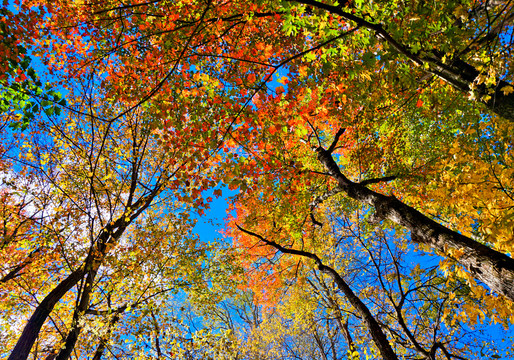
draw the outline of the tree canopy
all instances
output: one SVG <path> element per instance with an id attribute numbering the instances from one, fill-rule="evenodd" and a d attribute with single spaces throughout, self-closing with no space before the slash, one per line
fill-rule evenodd
<path id="1" fill-rule="evenodd" d="M 1 142 L 1 213 L 0 334 L 8 360 L 89 358 L 274 359 L 446 359 L 507 358 L 512 344 L 506 333 L 514 319 L 514 88 L 512 70 L 514 2 L 501 0 L 418 1 L 212 0 L 99 1 L 95 2 L 29 0 L 1 5 L 0 34 Z M 195 224 L 209 214 L 210 205 L 228 201 L 220 238 L 207 240 L 195 233 Z"/>

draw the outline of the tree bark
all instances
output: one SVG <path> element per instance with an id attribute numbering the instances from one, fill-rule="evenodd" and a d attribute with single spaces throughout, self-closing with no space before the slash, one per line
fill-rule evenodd
<path id="1" fill-rule="evenodd" d="M 505 81 L 497 79 L 497 84 L 494 86 L 487 86 L 483 83 L 478 85 L 474 83 L 480 73 L 476 68 L 462 60 L 457 58 L 453 59 L 450 64 L 444 64 L 441 60 L 444 54 L 437 54 L 433 56 L 420 59 L 430 64 L 430 72 L 446 81 L 462 91 L 468 93 L 472 91 L 475 95 L 475 98 L 486 106 L 489 110 L 506 119 L 514 122 L 514 91 L 506 95 L 503 89 L 513 85 Z"/>
<path id="2" fill-rule="evenodd" d="M 337 182 L 342 191 L 355 200 L 373 206 L 379 219 L 388 219 L 410 230 L 412 242 L 426 244 L 438 252 L 454 259 L 463 266 L 478 280 L 484 283 L 493 291 L 514 301 L 514 259 L 472 239 L 442 226 L 413 208 L 403 203 L 394 197 L 389 197 L 373 191 L 360 184 L 352 182 L 342 174 L 338 166 L 332 157 L 331 153 L 320 147 L 316 150 L 318 159 Z M 463 255 L 452 257 L 451 253 L 456 251 Z M 334 141 L 336 142 L 342 133 L 340 129 Z"/>
<path id="3" fill-rule="evenodd" d="M 26 360 L 42 326 L 55 306 L 66 293 L 79 283 L 82 278 L 92 271 L 97 271 L 107 250 L 106 244 L 109 239 L 117 239 L 125 229 L 126 225 L 111 235 L 112 227 L 105 228 L 99 236 L 99 242 L 93 251 L 86 258 L 83 265 L 78 269 L 74 271 L 64 280 L 55 287 L 43 300 L 36 308 L 34 312 L 28 321 L 18 341 L 10 355 L 8 360 Z M 99 256 L 92 255 L 97 251 Z"/>
<path id="4" fill-rule="evenodd" d="M 330 276 L 336 284 L 343 292 L 352 305 L 361 315 L 370 333 L 375 344 L 378 348 L 383 359 L 390 360 L 397 360 L 398 358 L 394 352 L 386 336 L 378 323 L 369 310 L 356 294 L 351 289 L 341 276 L 333 269 L 320 263 L 318 266 L 320 271 Z"/>
<path id="5" fill-rule="evenodd" d="M 86 272 L 83 267 L 73 272 L 50 292 L 37 307 L 27 323 L 23 331 L 8 360 L 26 360 L 34 343 L 37 338 L 41 328 L 54 307 L 66 293 L 70 290 L 82 279 Z"/>
<path id="6" fill-rule="evenodd" d="M 72 323 L 71 328 L 67 335 L 64 347 L 60 351 L 55 360 L 68 360 L 75 346 L 82 328 L 79 324 L 80 316 L 84 314 L 89 306 L 90 301 L 90 297 L 93 287 L 94 280 L 98 272 L 99 266 L 96 266 L 90 270 L 87 275 L 85 285 L 83 289 L 78 307 L 75 309 Z"/>
<path id="7" fill-rule="evenodd" d="M 344 11 L 342 7 L 326 4 L 316 0 L 287 0 L 289 1 L 307 5 L 315 8 L 322 9 L 350 21 L 354 22 L 358 25 L 372 31 L 380 38 L 390 46 L 416 64 L 420 66 L 426 63 L 429 67 L 426 71 L 441 78 L 456 88 L 466 93 L 473 91 L 477 100 L 484 104 L 490 111 L 514 123 L 514 92 L 506 95 L 502 89 L 513 85 L 497 78 L 496 87 L 488 87 L 484 84 L 476 85 L 474 82 L 480 72 L 471 65 L 457 58 L 453 59 L 449 65 L 442 62 L 443 54 L 428 53 L 426 56 L 419 53 L 413 53 L 409 45 L 399 43 L 391 36 L 381 24 L 373 23 L 357 16 L 350 12 Z M 452 55 L 447 57 L 452 60 Z M 509 21 L 513 18 L 508 17 Z"/>
<path id="8" fill-rule="evenodd" d="M 42 247 L 39 247 L 31 252 L 24 261 L 17 265 L 13 267 L 11 271 L 2 278 L 0 279 L 0 283 L 5 283 L 21 275 L 21 271 L 28 265 L 33 261 L 35 256 L 42 251 Z"/>
<path id="9" fill-rule="evenodd" d="M 107 244 L 115 244 L 124 232 L 130 223 L 140 215 L 150 204 L 160 191 L 163 185 L 159 182 L 149 194 L 138 199 L 132 206 L 136 210 L 129 216 L 124 215 L 116 220 L 114 223 L 105 227 L 98 236 L 96 245 L 92 251 L 86 258 L 83 266 L 79 269 L 74 271 L 53 290 L 48 294 L 36 309 L 27 323 L 18 341 L 8 359 L 9 360 L 26 360 L 42 326 L 58 301 L 82 279 L 87 274 L 96 274 L 108 250 Z M 72 330 L 66 340 L 66 345 L 72 345 L 71 349 L 67 348 L 71 352 L 78 338 L 80 328 Z M 89 301 L 89 294 L 87 298 L 87 304 Z M 91 282 L 95 279 L 93 275 Z"/>
<path id="10" fill-rule="evenodd" d="M 121 311 L 125 311 L 123 310 L 119 311 L 115 311 L 114 316 L 110 319 L 107 333 L 103 335 L 100 339 L 99 344 L 92 359 L 93 360 L 100 360 L 102 357 L 104 353 L 108 343 L 109 339 L 111 336 L 115 325 L 119 320 L 121 316 Z"/>
<path id="11" fill-rule="evenodd" d="M 510 121 L 514 121 L 514 91 L 506 95 L 506 94 L 501 90 L 507 86 L 513 86 L 505 81 L 499 81 L 498 85 L 494 88 L 494 92 L 491 96 L 491 99 L 487 101 L 481 100 L 489 109 L 498 115 Z M 485 90 L 485 86 L 483 86 L 482 94 L 487 94 Z"/>

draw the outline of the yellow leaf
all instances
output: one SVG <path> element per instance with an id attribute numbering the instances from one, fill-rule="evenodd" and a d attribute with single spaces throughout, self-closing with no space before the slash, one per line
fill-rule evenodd
<path id="1" fill-rule="evenodd" d="M 456 7 L 453 13 L 456 17 L 461 19 L 462 20 L 466 20 L 468 15 L 467 11 L 463 5 L 460 5 Z"/>
<path id="2" fill-rule="evenodd" d="M 464 253 L 463 249 L 458 249 L 453 252 L 453 256 L 457 261 Z"/>
<path id="3" fill-rule="evenodd" d="M 506 85 L 508 86 L 505 86 L 500 89 L 504 94 L 504 95 L 508 95 L 513 92 L 514 92 L 514 87 L 510 85 Z"/>

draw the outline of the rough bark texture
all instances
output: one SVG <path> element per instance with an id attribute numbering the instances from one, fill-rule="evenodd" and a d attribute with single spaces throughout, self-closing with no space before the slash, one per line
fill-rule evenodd
<path id="1" fill-rule="evenodd" d="M 457 58 L 453 59 L 450 64 L 445 64 L 442 60 L 445 54 L 434 52 L 423 55 L 420 53 L 413 53 L 409 44 L 402 44 L 393 38 L 382 25 L 383 24 L 370 22 L 353 14 L 352 12 L 345 11 L 343 7 L 330 5 L 314 0 L 289 0 L 289 1 L 307 5 L 316 8 L 325 10 L 332 14 L 336 14 L 349 21 L 356 23 L 359 27 L 363 27 L 374 32 L 382 40 L 395 50 L 416 64 L 420 66 L 426 63 L 429 65 L 427 71 L 428 72 L 439 77 L 461 91 L 468 93 L 473 90 L 477 99 L 485 105 L 489 110 L 514 123 L 514 92 L 506 95 L 501 89 L 512 84 L 498 79 L 495 87 L 489 88 L 482 84 L 479 85 L 473 84 L 480 72 L 470 64 Z M 505 20 L 512 21 L 513 17 L 509 15 Z M 488 95 L 492 96 L 487 101 L 483 98 Z M 447 58 L 452 59 L 451 54 Z"/>
<path id="2" fill-rule="evenodd" d="M 318 160 L 323 164 L 333 178 L 337 180 L 339 187 L 350 197 L 363 203 L 371 205 L 375 208 L 377 217 L 381 219 L 388 219 L 411 230 L 412 241 L 425 244 L 440 253 L 445 254 L 450 257 L 456 251 L 463 254 L 453 258 L 466 268 L 475 278 L 483 282 L 494 292 L 501 294 L 514 301 L 514 260 L 508 256 L 447 228 L 437 223 L 413 208 L 393 197 L 389 197 L 375 192 L 357 183 L 351 181 L 343 175 L 329 152 L 322 148 L 317 148 Z"/>
<path id="3" fill-rule="evenodd" d="M 83 278 L 85 272 L 82 268 L 73 272 L 48 294 L 38 306 L 28 321 L 19 339 L 8 360 L 26 360 L 33 345 L 38 336 L 40 330 L 42 326 L 58 301 Z"/>

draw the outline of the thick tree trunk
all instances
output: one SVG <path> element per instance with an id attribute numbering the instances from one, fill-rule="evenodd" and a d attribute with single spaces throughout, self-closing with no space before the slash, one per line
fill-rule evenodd
<path id="1" fill-rule="evenodd" d="M 36 309 L 28 321 L 19 339 L 8 360 L 26 360 L 42 326 L 55 306 L 66 293 L 79 283 L 84 277 L 92 273 L 96 274 L 101 263 L 100 259 L 90 254 L 86 258 L 83 265 L 77 270 L 73 272 L 46 296 Z M 106 250 L 105 242 L 94 250 L 98 250 L 102 258 L 105 254 Z M 105 231 L 99 236 L 100 240 L 107 241 L 110 236 L 110 231 Z M 75 345 L 76 339 L 73 341 L 74 334 L 70 334 L 66 340 L 66 344 L 68 344 L 68 340 Z M 89 301 L 89 293 L 86 301 Z M 113 239 L 118 237 L 112 236 Z M 121 233 L 123 231 L 117 230 Z"/>
<path id="2" fill-rule="evenodd" d="M 445 64 L 440 60 L 444 54 L 437 54 L 433 56 L 420 59 L 430 64 L 430 72 L 451 84 L 456 88 L 468 93 L 473 91 L 477 100 L 484 104 L 489 110 L 506 119 L 514 122 L 514 91 L 508 93 L 507 89 L 510 87 L 514 89 L 511 84 L 505 81 L 497 79 L 497 84 L 489 87 L 482 83 L 478 85 L 474 83 L 480 73 L 476 68 L 458 58 L 453 60 L 450 64 Z"/>
<path id="3" fill-rule="evenodd" d="M 381 24 L 370 22 L 351 13 L 338 6 L 331 5 L 315 0 L 289 0 L 289 1 L 307 5 L 315 8 L 322 9 L 330 13 L 338 15 L 345 19 L 374 32 L 380 38 L 390 46 L 413 62 L 418 65 L 429 64 L 427 72 L 437 76 L 463 92 L 468 93 L 473 90 L 476 95 L 477 100 L 484 104 L 489 110 L 514 123 L 514 93 L 504 94 L 503 89 L 507 86 L 511 86 L 510 83 L 497 79 L 497 83 L 495 87 L 487 87 L 483 84 L 474 86 L 474 82 L 480 72 L 471 65 L 459 59 L 454 59 L 452 64 L 444 64 L 442 60 L 444 54 L 428 53 L 426 56 L 419 53 L 413 53 L 409 44 L 401 44 L 392 37 Z M 512 21 L 512 15 L 506 19 Z M 447 57 L 451 59 L 452 55 Z"/>
<path id="4" fill-rule="evenodd" d="M 83 265 L 72 273 L 47 295 L 36 309 L 27 323 L 20 338 L 8 359 L 9 360 L 26 360 L 42 326 L 55 306 L 65 294 L 75 286 L 84 276 L 88 275 L 86 288 L 91 286 L 94 279 L 107 251 L 107 244 L 113 244 L 118 240 L 125 230 L 130 222 L 134 219 L 147 207 L 157 192 L 148 197 L 139 199 L 135 204 L 142 205 L 136 213 L 132 215 L 128 222 L 124 217 L 120 218 L 112 225 L 107 226 L 98 237 L 98 242 L 94 249 L 86 258 Z M 73 329 L 68 336 L 66 340 L 66 345 L 72 345 L 71 349 L 66 347 L 71 352 L 77 340 L 81 329 Z M 89 290 L 83 304 L 79 304 L 83 311 L 89 302 Z M 114 227 L 118 229 L 113 233 Z"/>
<path id="5" fill-rule="evenodd" d="M 485 104 L 491 111 L 504 118 L 511 121 L 514 121 L 514 92 L 507 94 L 506 95 L 502 89 L 510 86 L 514 90 L 514 87 L 508 83 L 504 81 L 500 81 L 494 89 L 494 92 L 489 100 L 485 100 L 481 99 L 481 102 Z M 487 89 L 484 85 L 481 88 L 482 97 L 483 96 L 487 95 Z"/>
<path id="6" fill-rule="evenodd" d="M 70 290 L 82 279 L 86 272 L 83 267 L 73 272 L 50 292 L 37 307 L 27 323 L 23 331 L 8 360 L 26 360 L 34 343 L 37 338 L 41 328 L 54 307 L 66 293 Z"/>
<path id="7" fill-rule="evenodd" d="M 494 292 L 501 294 L 514 301 L 514 260 L 508 256 L 447 228 L 441 225 L 395 198 L 386 196 L 373 191 L 360 184 L 351 181 L 343 175 L 332 157 L 331 152 L 319 147 L 317 151 L 319 161 L 323 164 L 333 178 L 337 180 L 339 187 L 350 197 L 363 203 L 371 205 L 375 208 L 377 218 L 390 220 L 409 229 L 414 242 L 426 244 L 438 252 L 453 258 L 468 270 L 478 280 L 482 281 Z M 340 131 L 336 137 L 335 143 L 342 132 Z M 452 253 L 462 254 L 453 257 Z"/>

